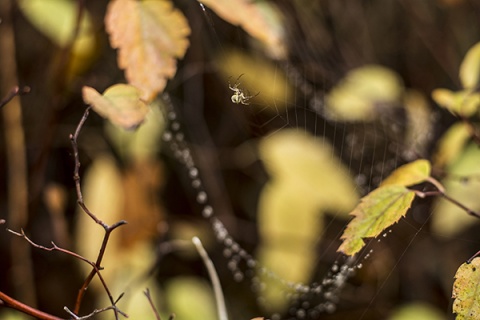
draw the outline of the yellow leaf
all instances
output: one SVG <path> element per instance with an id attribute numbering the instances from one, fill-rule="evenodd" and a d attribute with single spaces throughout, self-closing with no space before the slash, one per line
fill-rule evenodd
<path id="1" fill-rule="evenodd" d="M 451 197 L 472 210 L 476 211 L 480 211 L 480 181 L 478 178 L 480 175 L 480 150 L 476 144 L 472 142 L 464 148 L 454 161 L 446 167 L 447 177 L 442 182 L 447 194 Z M 462 209 L 448 201 L 442 198 L 436 198 L 434 204 L 434 213 L 432 216 L 432 228 L 435 233 L 443 236 L 450 237 L 463 230 L 468 226 L 478 222 L 478 219 L 469 215 Z M 466 179 L 459 179 L 463 177 Z"/>
<path id="2" fill-rule="evenodd" d="M 446 318 L 441 311 L 433 306 L 423 302 L 412 302 L 400 306 L 394 310 L 388 320 L 446 320 Z"/>
<path id="3" fill-rule="evenodd" d="M 167 0 L 146 0 L 142 1 L 128 0 L 112 0 L 108 6 L 105 18 L 106 28 L 109 34 L 112 47 L 118 48 L 118 64 L 120 68 L 125 69 L 126 77 L 129 83 L 141 89 L 143 99 L 150 102 L 155 96 L 164 89 L 167 79 L 172 78 L 176 71 L 176 59 L 183 57 L 189 44 L 188 37 L 190 30 L 186 19 L 181 12 L 174 8 L 171 2 Z"/>
<path id="4" fill-rule="evenodd" d="M 399 76 L 392 71 L 384 67 L 375 65 L 369 65 L 350 71 L 342 81 L 328 93 L 326 103 L 328 115 L 334 119 L 349 121 L 367 121 L 375 119 L 381 111 L 387 107 L 391 107 L 397 105 L 403 90 L 402 82 Z"/>
<path id="5" fill-rule="evenodd" d="M 466 89 L 473 89 L 479 84 L 480 70 L 480 42 L 471 47 L 466 54 L 464 59 L 460 67 L 459 76 L 463 86 Z"/>
<path id="6" fill-rule="evenodd" d="M 261 241 L 257 256 L 262 265 L 273 271 L 282 278 L 291 281 L 303 283 L 308 281 L 315 267 L 316 247 L 323 230 L 323 213 L 328 212 L 336 214 L 346 213 L 354 207 L 358 199 L 354 183 L 347 170 L 337 158 L 333 156 L 333 151 L 327 142 L 318 140 L 304 132 L 296 130 L 285 130 L 261 140 L 259 147 L 260 156 L 271 178 L 262 191 L 259 202 L 258 213 L 259 232 Z M 262 280 L 268 285 L 262 293 L 271 309 L 280 309 L 286 306 L 285 295 L 275 282 L 266 275 L 261 273 Z"/>
<path id="7" fill-rule="evenodd" d="M 445 166 L 450 164 L 457 159 L 466 144 L 471 136 L 471 134 L 468 125 L 463 122 L 458 122 L 450 127 L 443 135 L 438 143 L 438 147 L 433 159 L 434 165 L 437 167 L 442 168 Z"/>
<path id="8" fill-rule="evenodd" d="M 404 165 L 398 168 L 389 175 L 381 184 L 381 186 L 394 185 L 399 185 L 404 187 L 413 185 L 421 183 L 425 181 L 429 178 L 431 169 L 430 161 L 421 159 Z"/>
<path id="9" fill-rule="evenodd" d="M 72 0 L 19 0 L 19 6 L 22 12 L 35 27 L 47 36 L 59 46 L 64 47 L 72 40 L 76 25 L 78 6 L 77 2 Z M 92 23 L 90 13 L 84 12 L 80 25 L 78 37 L 88 36 L 90 41 L 94 41 L 92 30 Z M 85 47 L 83 47 L 78 50 L 85 50 Z"/>
<path id="10" fill-rule="evenodd" d="M 458 269 L 455 275 L 455 281 L 453 287 L 452 298 L 454 298 L 453 307 L 453 313 L 457 314 L 456 320 L 467 319 L 480 319 L 480 296 L 478 293 L 480 290 L 480 258 L 476 258 L 470 263 L 463 263 Z"/>
<path id="11" fill-rule="evenodd" d="M 244 29 L 250 35 L 265 44 L 272 57 L 278 59 L 286 58 L 286 47 L 284 43 L 284 30 L 281 21 L 280 13 L 273 4 L 265 1 L 259 1 L 255 2 L 248 0 L 198 0 L 210 8 L 220 17 L 233 25 L 237 25 Z"/>
<path id="12" fill-rule="evenodd" d="M 108 119 L 114 124 L 128 130 L 137 128 L 144 120 L 149 110 L 149 109 L 145 102 L 140 97 L 140 93 L 138 89 L 132 86 L 123 84 L 118 84 L 108 88 L 102 95 L 92 88 L 87 86 L 83 86 L 82 93 L 83 99 L 86 104 L 91 105 L 94 110 L 103 117 Z"/>
<path id="13" fill-rule="evenodd" d="M 406 214 L 415 196 L 415 193 L 400 185 L 386 185 L 376 189 L 363 198 L 360 203 L 351 213 L 354 218 L 348 225 L 341 238 L 343 242 L 337 251 L 342 252 L 348 256 L 352 256 L 359 252 L 365 244 L 363 238 L 376 237 Z"/>
<path id="14" fill-rule="evenodd" d="M 447 89 L 435 89 L 432 93 L 432 97 L 435 102 L 440 106 L 446 109 L 455 115 L 460 115 L 465 117 L 469 117 L 473 115 L 478 109 L 480 105 L 480 94 L 469 91 L 471 90 L 466 90 L 455 92 L 453 92 Z"/>

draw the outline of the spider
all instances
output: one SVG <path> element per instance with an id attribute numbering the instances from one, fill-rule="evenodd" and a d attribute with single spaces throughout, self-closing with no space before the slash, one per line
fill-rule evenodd
<path id="1" fill-rule="evenodd" d="M 236 104 L 250 105 L 249 100 L 254 97 L 256 97 L 259 93 L 255 95 L 249 95 L 249 92 L 246 93 L 241 89 L 237 87 L 240 85 L 239 79 L 244 75 L 242 73 L 237 79 L 235 85 L 232 86 L 230 82 L 229 83 L 229 89 L 233 91 L 234 93 L 231 98 L 231 101 Z"/>

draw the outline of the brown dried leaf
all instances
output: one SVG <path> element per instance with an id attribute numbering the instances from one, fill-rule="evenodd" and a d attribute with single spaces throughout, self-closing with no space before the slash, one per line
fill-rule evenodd
<path id="1" fill-rule="evenodd" d="M 167 79 L 172 78 L 176 71 L 176 59 L 183 57 L 189 44 L 188 37 L 190 30 L 186 19 L 182 13 L 173 7 L 172 2 L 165 0 L 146 0 L 142 1 L 128 0 L 113 0 L 109 4 L 105 18 L 106 28 L 109 34 L 112 47 L 118 48 L 118 64 L 120 68 L 125 69 L 126 77 L 129 83 L 141 89 L 143 99 L 150 102 L 156 95 L 164 89 Z"/>

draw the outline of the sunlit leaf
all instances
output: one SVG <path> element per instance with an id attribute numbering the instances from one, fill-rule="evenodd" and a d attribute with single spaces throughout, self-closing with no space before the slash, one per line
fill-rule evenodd
<path id="1" fill-rule="evenodd" d="M 36 28 L 50 38 L 53 42 L 62 47 L 66 46 L 72 39 L 75 30 L 78 13 L 78 3 L 73 0 L 19 0 L 18 4 L 23 13 Z M 94 41 L 92 30 L 92 23 L 90 14 L 87 11 L 82 15 L 78 37 L 88 36 L 90 41 Z M 85 50 L 86 46 L 79 49 Z"/>
<path id="2" fill-rule="evenodd" d="M 158 153 L 162 144 L 159 142 L 165 126 L 164 118 L 161 110 L 162 106 L 160 100 L 154 100 L 149 106 L 149 111 L 145 117 L 145 121 L 136 131 L 127 131 L 114 125 L 110 122 L 106 122 L 105 125 L 106 132 L 111 140 L 116 150 L 123 160 L 135 161 L 154 158 Z"/>
<path id="3" fill-rule="evenodd" d="M 469 50 L 466 54 L 464 59 L 460 67 L 459 76 L 463 86 L 466 89 L 472 89 L 476 87 L 479 83 L 480 73 L 480 42 L 469 49 Z"/>
<path id="4" fill-rule="evenodd" d="M 438 143 L 438 147 L 436 152 L 434 156 L 434 165 L 437 167 L 442 168 L 446 165 L 448 165 L 454 161 L 460 154 L 471 136 L 469 128 L 467 124 L 463 122 L 458 122 L 451 126 L 444 134 L 440 139 Z"/>
<path id="5" fill-rule="evenodd" d="M 27 19 L 41 32 L 57 45 L 63 48 L 67 47 L 74 40 L 71 49 L 71 54 L 66 74 L 70 77 L 80 73 L 90 66 L 95 55 L 96 43 L 96 39 L 91 16 L 88 10 L 84 9 L 77 34 L 75 39 L 73 39 L 77 22 L 79 6 L 77 1 L 71 0 L 18 0 L 19 7 Z"/>
<path id="6" fill-rule="evenodd" d="M 381 186 L 394 185 L 409 186 L 421 183 L 427 180 L 430 175 L 431 168 L 430 161 L 421 159 L 404 165 L 398 168 L 389 175 L 381 184 Z"/>
<path id="7" fill-rule="evenodd" d="M 448 195 L 470 209 L 476 211 L 480 211 L 480 165 L 480 149 L 476 144 L 472 142 L 462 149 L 462 150 L 455 160 L 444 169 L 448 175 L 441 181 Z M 468 226 L 478 222 L 478 219 L 469 215 L 462 209 L 448 201 L 442 198 L 437 198 L 434 203 L 434 213 L 432 216 L 432 228 L 435 233 L 443 236 L 450 237 L 463 230 Z"/>
<path id="8" fill-rule="evenodd" d="M 347 170 L 333 154 L 333 150 L 327 142 L 319 140 L 303 131 L 293 130 L 284 130 L 261 140 L 259 147 L 260 156 L 271 178 L 262 191 L 259 202 L 258 220 L 261 243 L 257 255 L 258 261 L 284 279 L 291 281 L 304 283 L 308 281 L 315 266 L 316 248 L 323 229 L 323 214 L 327 212 L 344 215 L 353 209 L 359 198 L 354 183 Z M 285 296 L 275 282 L 265 274 L 261 274 L 262 280 L 268 284 L 263 294 L 270 309 L 283 308 L 286 304 Z"/>
<path id="9" fill-rule="evenodd" d="M 476 258 L 470 263 L 463 263 L 458 269 L 455 275 L 455 280 L 452 293 L 452 298 L 454 298 L 453 307 L 453 313 L 457 313 L 456 320 L 467 319 L 476 319 L 480 318 L 480 296 L 478 293 L 480 290 L 480 258 Z"/>
<path id="10" fill-rule="evenodd" d="M 108 6 L 105 21 L 106 28 L 109 34 L 112 47 L 118 48 L 118 64 L 120 68 L 125 69 L 125 74 L 129 83 L 141 89 L 143 99 L 149 101 L 165 87 L 167 79 L 172 78 L 176 71 L 176 59 L 183 57 L 189 44 L 188 37 L 190 30 L 186 19 L 181 12 L 173 7 L 172 2 L 165 0 L 146 0 L 142 1 L 128 0 L 112 0 Z"/>
<path id="11" fill-rule="evenodd" d="M 403 91 L 403 85 L 401 79 L 397 74 L 390 70 L 381 66 L 373 65 L 369 65 L 350 71 L 342 81 L 328 93 L 326 103 L 328 115 L 335 119 L 349 121 L 366 121 L 374 119 L 386 108 L 396 106 Z"/>
<path id="12" fill-rule="evenodd" d="M 432 97 L 435 102 L 440 106 L 448 110 L 453 114 L 468 117 L 472 116 L 478 109 L 480 105 L 480 94 L 472 92 L 468 90 L 453 92 L 447 89 L 435 89 L 432 93 Z"/>
<path id="13" fill-rule="evenodd" d="M 114 124 L 128 130 L 131 129 L 135 129 L 144 121 L 149 109 L 146 103 L 141 99 L 139 90 L 133 86 L 122 84 L 118 84 L 108 88 L 102 95 L 92 88 L 87 86 L 83 86 L 82 93 L 83 99 L 86 104 L 91 105 L 94 110 L 103 117 L 109 120 Z"/>
<path id="14" fill-rule="evenodd" d="M 175 313 L 176 318 L 188 320 L 203 319 L 217 319 L 217 316 L 215 308 L 215 302 L 212 289 L 208 283 L 199 278 L 187 277 L 177 277 L 179 278 L 174 278 L 166 283 L 165 297 L 168 303 L 170 310 Z"/>
<path id="15" fill-rule="evenodd" d="M 217 15 L 231 24 L 240 26 L 242 28 L 253 37 L 265 44 L 269 52 L 273 57 L 278 59 L 286 57 L 286 47 L 284 43 L 284 29 L 281 20 L 280 13 L 273 3 L 262 1 L 255 2 L 248 0 L 198 0 L 202 3 L 213 10 Z"/>
<path id="16" fill-rule="evenodd" d="M 337 250 L 349 256 L 352 256 L 361 250 L 365 245 L 364 238 L 376 237 L 406 214 L 415 196 L 415 193 L 400 185 L 387 185 L 378 188 L 363 198 L 360 203 L 351 213 L 354 218 L 348 225 L 341 238 L 343 242 Z"/>

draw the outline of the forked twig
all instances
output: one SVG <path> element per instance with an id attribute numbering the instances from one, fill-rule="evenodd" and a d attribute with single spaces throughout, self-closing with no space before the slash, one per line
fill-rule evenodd
<path id="1" fill-rule="evenodd" d="M 73 179 L 74 179 L 77 196 L 77 203 L 88 216 L 104 228 L 105 233 L 97 259 L 93 266 L 95 266 L 85 280 L 78 293 L 74 310 L 74 313 L 78 314 L 86 290 L 96 274 L 100 274 L 96 271 L 102 269 L 101 264 L 111 232 L 117 228 L 127 223 L 125 220 L 121 220 L 110 226 L 98 218 L 87 207 L 84 202 L 83 195 L 81 189 L 79 170 L 81 165 L 79 158 L 79 154 L 77 140 L 83 126 L 88 117 L 91 107 L 87 107 L 74 133 L 75 134 L 70 134 L 70 138 L 73 150 L 75 165 Z M 113 309 L 115 313 L 115 318 L 118 319 L 118 310 L 114 307 Z M 115 302 L 109 293 L 110 300 L 114 306 Z"/>
<path id="2" fill-rule="evenodd" d="M 97 265 L 93 262 L 76 253 L 63 248 L 59 247 L 52 241 L 52 247 L 46 247 L 38 244 L 32 241 L 25 233 L 22 228 L 20 233 L 19 233 L 9 229 L 6 230 L 15 235 L 23 238 L 31 245 L 36 248 L 47 251 L 58 251 L 74 257 L 91 265 L 93 269 L 98 276 L 112 304 L 111 306 L 100 310 L 105 311 L 110 309 L 114 310 L 116 314 L 119 313 L 128 319 L 128 315 L 127 315 L 116 307 L 116 303 L 120 300 L 118 299 L 114 301 L 109 289 L 103 277 L 100 272 L 101 268 L 97 267 Z M 81 317 L 77 319 L 88 319 L 84 317 Z M 95 314 L 100 312 L 97 309 Z"/>

